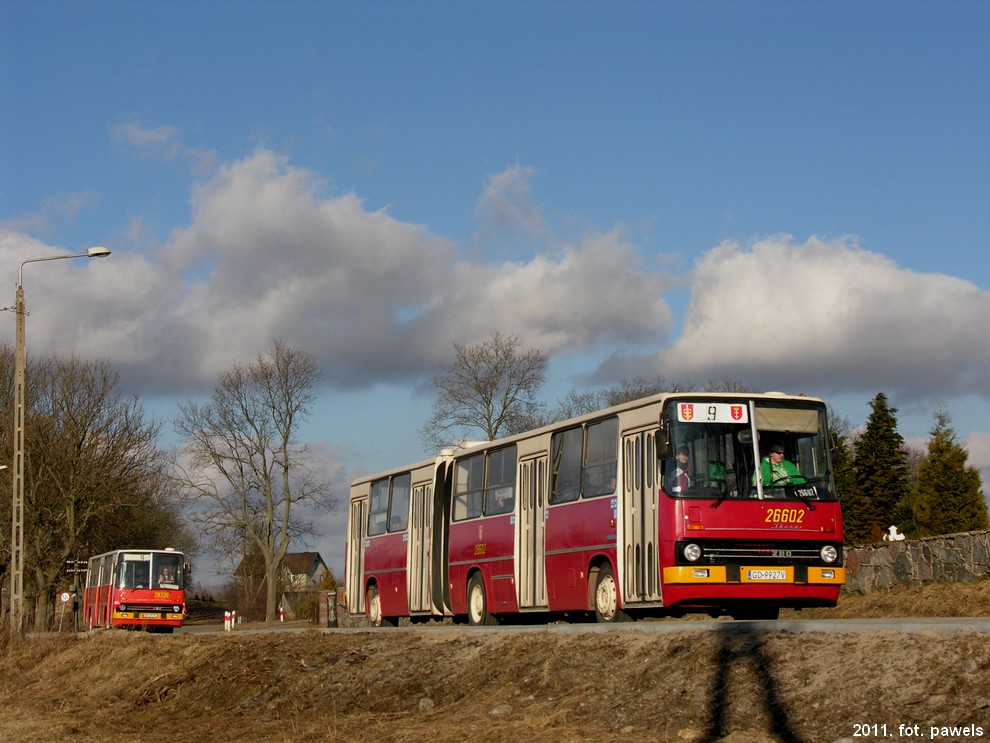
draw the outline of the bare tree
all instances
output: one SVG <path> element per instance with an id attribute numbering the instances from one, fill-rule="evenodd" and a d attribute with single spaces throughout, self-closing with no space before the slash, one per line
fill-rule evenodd
<path id="1" fill-rule="evenodd" d="M 604 392 L 599 390 L 595 391 L 581 392 L 571 388 L 565 396 L 558 401 L 547 417 L 546 424 L 553 423 L 595 412 L 608 406 Z"/>
<path id="2" fill-rule="evenodd" d="M 537 397 L 545 381 L 545 371 L 548 359 L 545 353 L 535 349 L 521 350 L 519 338 L 496 331 L 486 341 L 474 346 L 454 345 L 456 360 L 432 379 L 437 392 L 433 414 L 421 430 L 421 438 L 426 449 L 437 450 L 448 444 L 471 437 L 472 433 L 479 432 L 487 441 L 527 429 L 532 420 L 539 418 L 542 404 Z"/>
<path id="3" fill-rule="evenodd" d="M 214 552 L 233 558 L 245 548 L 245 539 L 264 561 L 267 587 L 266 621 L 276 620 L 280 567 L 293 537 L 314 534 L 313 524 L 303 519 L 305 507 L 332 509 L 335 502 L 326 483 L 316 481 L 309 469 L 308 448 L 299 442 L 299 428 L 309 413 L 314 400 L 312 389 L 321 377 L 314 357 L 275 341 L 270 351 L 248 366 L 235 365 L 221 375 L 210 400 L 202 405 L 191 401 L 182 404 L 174 428 L 186 440 L 179 453 L 181 464 L 178 468 L 186 500 L 192 507 L 191 519 L 202 526 Z"/>
<path id="4" fill-rule="evenodd" d="M 118 376 L 106 362 L 84 362 L 74 358 L 47 357 L 29 364 L 25 434 L 25 527 L 24 542 L 26 599 L 34 604 L 35 626 L 44 626 L 58 582 L 63 578 L 66 559 L 83 559 L 106 550 L 130 545 L 131 538 L 148 541 L 147 547 L 182 546 L 183 529 L 168 498 L 167 459 L 156 446 L 160 425 L 147 421 L 137 399 L 123 396 L 118 388 Z M 7 379 L 9 349 L 0 350 L 0 373 Z M 3 420 L 2 437 L 10 441 L 9 422 Z"/>
<path id="5" fill-rule="evenodd" d="M 757 392 L 758 390 L 746 384 L 739 380 L 726 377 L 710 377 L 707 382 L 704 389 L 707 392 L 727 392 L 738 393 Z M 690 388 L 685 391 L 691 391 Z"/>
<path id="6" fill-rule="evenodd" d="M 693 391 L 694 387 L 690 385 L 683 385 L 669 381 L 659 375 L 651 380 L 639 377 L 632 379 L 623 379 L 616 385 L 602 392 L 602 399 L 606 407 L 617 405 L 629 401 L 665 392 Z"/>

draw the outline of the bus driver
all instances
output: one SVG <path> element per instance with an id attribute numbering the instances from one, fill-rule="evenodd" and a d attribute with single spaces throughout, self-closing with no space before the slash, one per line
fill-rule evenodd
<path id="1" fill-rule="evenodd" d="M 784 458 L 784 446 L 778 443 L 771 445 L 769 454 L 762 459 L 760 466 L 760 476 L 765 487 L 778 487 L 784 485 L 800 484 L 805 482 L 796 465 Z M 754 472 L 753 480 L 754 486 L 756 481 L 756 473 Z"/>

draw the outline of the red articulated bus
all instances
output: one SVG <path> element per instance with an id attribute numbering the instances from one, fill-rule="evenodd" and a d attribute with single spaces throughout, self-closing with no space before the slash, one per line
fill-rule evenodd
<path id="1" fill-rule="evenodd" d="M 176 627 L 181 627 L 186 613 L 184 584 L 189 569 L 183 558 L 183 554 L 172 549 L 160 550 L 116 550 L 89 558 L 83 608 L 84 618 L 90 629 L 98 627 L 109 628 L 144 629 L 154 632 L 172 633 Z"/>
<path id="2" fill-rule="evenodd" d="M 346 578 L 348 613 L 367 616 L 373 625 L 449 617 L 475 625 L 593 614 L 601 622 L 698 612 L 741 619 L 776 618 L 781 607 L 835 606 L 844 579 L 842 518 L 833 480 L 824 401 L 780 394 L 678 393 L 651 396 L 515 436 L 444 452 L 435 459 L 357 479 L 351 485 Z"/>

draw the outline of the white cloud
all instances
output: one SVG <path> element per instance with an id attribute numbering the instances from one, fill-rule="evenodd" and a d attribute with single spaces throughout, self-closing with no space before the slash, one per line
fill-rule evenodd
<path id="1" fill-rule="evenodd" d="M 55 225 L 64 224 L 73 224 L 83 210 L 100 202 L 99 195 L 91 191 L 78 192 L 58 193 L 44 198 L 39 212 L 24 214 L 0 221 L 0 228 L 12 231 L 28 231 L 43 234 L 53 230 Z"/>
<path id="2" fill-rule="evenodd" d="M 661 296 L 666 280 L 658 273 L 647 272 L 632 246 L 615 233 L 587 235 L 579 245 L 568 245 L 555 254 L 538 254 L 526 262 L 507 262 L 497 265 L 460 264 L 427 319 L 430 333 L 438 333 L 449 349 L 449 339 L 478 342 L 496 329 L 524 338 L 528 344 L 551 354 L 566 354 L 604 346 L 612 347 L 643 342 L 654 348 L 666 339 L 672 325 L 671 313 Z"/>
<path id="3" fill-rule="evenodd" d="M 216 171 L 192 189 L 192 219 L 152 252 L 134 252 L 115 244 L 110 259 L 59 261 L 27 269 L 28 354 L 58 353 L 110 360 L 132 390 L 145 397 L 167 394 L 188 395 L 208 388 L 231 363 L 251 361 L 277 338 L 314 353 L 329 383 L 340 389 L 371 389 L 383 383 L 417 384 L 450 360 L 451 342 L 474 343 L 501 329 L 554 356 L 609 352 L 607 384 L 651 370 L 674 380 L 702 383 L 711 376 L 738 379 L 761 387 L 819 394 L 883 391 L 917 403 L 928 394 L 939 404 L 967 396 L 980 402 L 990 397 L 990 347 L 983 324 L 990 311 L 990 293 L 959 277 L 911 272 L 847 239 L 796 241 L 783 235 L 744 246 L 725 242 L 699 259 L 691 284 L 692 297 L 680 337 L 667 347 L 674 321 L 664 297 L 673 280 L 658 263 L 648 264 L 622 231 L 590 232 L 568 243 L 559 243 L 530 201 L 528 168 L 515 166 L 491 179 L 478 207 L 494 227 L 516 224 L 544 241 L 523 259 L 495 261 L 466 258 L 455 243 L 420 226 L 393 219 L 385 210 L 369 211 L 355 194 L 328 195 L 325 180 L 269 150 L 261 149 Z M 26 259 L 71 253 L 8 227 L 0 232 L 0 261 L 13 268 Z M 990 472 L 990 436 L 975 431 L 967 441 L 973 465 Z M 336 542 L 344 532 L 345 513 L 321 518 Z M 148 144 L 168 147 L 172 131 L 147 132 Z M 331 472 L 343 502 L 349 473 Z M 13 336 L 13 317 L 0 325 L 0 338 Z M 144 239 L 140 215 L 128 233 Z"/>
<path id="4" fill-rule="evenodd" d="M 32 269 L 27 278 L 30 353 L 63 352 L 112 359 L 127 384 L 142 395 L 189 394 L 209 387 L 231 363 L 251 361 L 276 338 L 314 353 L 329 383 L 339 389 L 369 389 L 380 383 L 416 384 L 450 360 L 452 342 L 474 343 L 499 329 L 553 355 L 609 353 L 607 383 L 648 372 L 702 385 L 710 376 L 738 379 L 763 388 L 822 394 L 887 392 L 899 406 L 933 395 L 940 402 L 966 394 L 985 400 L 990 394 L 990 348 L 982 324 L 990 309 L 990 294 L 962 278 L 909 271 L 849 240 L 769 238 L 745 247 L 728 242 L 700 258 L 692 280 L 692 298 L 680 337 L 667 347 L 674 321 L 664 296 L 672 280 L 659 263 L 647 264 L 621 230 L 589 234 L 564 245 L 556 241 L 520 260 L 495 262 L 469 259 L 448 239 L 379 211 L 369 211 L 355 194 L 329 195 L 323 179 L 268 150 L 261 149 L 220 169 L 193 188 L 191 223 L 174 231 L 157 252 L 137 253 L 113 245 L 114 256 L 101 261 L 66 261 Z M 13 266 L 25 258 L 62 252 L 20 232 L 0 232 L 0 257 Z"/>
<path id="5" fill-rule="evenodd" d="M 657 358 L 655 365 L 672 379 L 701 379 L 716 376 L 758 380 L 796 391 L 812 389 L 897 391 L 907 396 L 922 396 L 936 388 L 942 395 L 969 393 L 990 396 L 990 349 L 983 323 L 990 312 L 990 294 L 964 279 L 938 274 L 924 274 L 900 268 L 886 257 L 860 248 L 850 239 L 825 242 L 814 237 L 799 245 L 787 236 L 777 236 L 746 247 L 727 242 L 703 256 L 696 267 L 690 306 L 681 337 Z"/>
<path id="6" fill-rule="evenodd" d="M 328 196 L 322 179 L 268 150 L 262 149 L 222 168 L 193 188 L 191 224 L 175 230 L 156 254 L 129 253 L 114 246 L 114 255 L 97 266 L 65 266 L 38 272 L 38 289 L 51 309 L 32 331 L 38 345 L 111 359 L 142 394 L 187 393 L 208 387 L 231 363 L 251 361 L 277 338 L 313 352 L 329 382 L 340 388 L 369 388 L 380 382 L 418 382 L 450 360 L 453 342 L 478 342 L 496 329 L 518 335 L 524 344 L 555 355 L 645 341 L 654 348 L 667 337 L 672 317 L 662 298 L 664 277 L 648 270 L 620 232 L 590 234 L 574 244 L 532 253 L 527 260 L 495 264 L 464 259 L 452 242 L 418 225 L 400 222 L 383 211 L 369 211 L 355 194 Z M 29 252 L 23 235 L 10 252 Z M 52 250 L 37 243 L 30 250 Z"/>
<path id="7" fill-rule="evenodd" d="M 148 263 L 139 257 L 116 253 L 109 258 L 58 260 L 24 266 L 22 271 L 27 316 L 25 320 L 25 343 L 29 356 L 49 353 L 56 349 L 63 355 L 73 354 L 85 358 L 103 357 L 115 360 L 132 352 L 130 344 L 135 337 L 134 331 L 141 318 L 143 303 L 161 283 L 161 275 L 149 275 Z M 79 249 L 69 250 L 49 245 L 18 232 L 4 230 L 0 235 L 0 259 L 7 266 L 19 266 L 22 262 L 82 253 Z M 2 333 L 13 343 L 14 323 L 12 317 L 9 325 L 4 322 Z M 16 281 L 11 281 L 10 306 L 14 304 Z M 119 332 L 125 326 L 135 327 L 131 332 Z"/>
<path id="8" fill-rule="evenodd" d="M 482 222 L 476 242 L 483 243 L 499 236 L 519 234 L 531 240 L 547 237 L 548 228 L 540 211 L 532 202 L 532 193 L 529 183 L 536 172 L 533 168 L 516 164 L 497 174 L 490 176 L 475 209 L 474 217 Z"/>
<path id="9" fill-rule="evenodd" d="M 127 122 L 127 123 L 114 126 L 111 131 L 112 138 L 138 148 L 169 148 L 174 147 L 177 134 L 177 129 L 173 126 L 145 127 L 135 122 Z"/>
<path id="10" fill-rule="evenodd" d="M 142 154 L 159 158 L 169 161 L 181 160 L 190 161 L 197 172 L 204 172 L 215 165 L 217 155 L 213 150 L 189 147 L 179 140 L 177 127 L 171 126 L 149 127 L 132 121 L 112 126 L 110 133 L 111 139 Z"/>
<path id="11" fill-rule="evenodd" d="M 969 455 L 967 463 L 985 472 L 990 471 L 990 433 L 978 431 L 973 431 L 965 442 L 965 447 Z M 986 494 L 990 495 L 990 491 Z"/>
<path id="12" fill-rule="evenodd" d="M 969 455 L 967 463 L 980 471 L 982 489 L 988 509 L 990 509 L 990 433 L 973 430 L 964 445 Z"/>
<path id="13" fill-rule="evenodd" d="M 383 212 L 367 212 L 356 196 L 321 197 L 322 182 L 310 172 L 288 166 L 286 159 L 263 150 L 230 166 L 195 190 L 193 224 L 173 234 L 162 259 L 189 282 L 186 297 L 173 318 L 201 355 L 201 376 L 212 377 L 236 359 L 250 358 L 277 336 L 310 349 L 319 357 L 328 376 L 342 384 L 362 384 L 389 377 L 409 363 L 396 360 L 410 357 L 396 314 L 403 308 L 416 307 L 429 300 L 442 284 L 444 268 L 455 262 L 454 246 L 421 227 L 398 222 Z"/>

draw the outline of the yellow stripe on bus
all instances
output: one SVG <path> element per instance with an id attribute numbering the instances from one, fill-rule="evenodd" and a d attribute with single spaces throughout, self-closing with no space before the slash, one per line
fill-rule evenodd
<path id="1" fill-rule="evenodd" d="M 727 583 L 726 566 L 706 566 L 702 567 L 686 566 L 675 566 L 663 568 L 663 581 L 668 584 L 686 584 Z M 739 571 L 739 583 L 784 584 L 794 584 L 794 566 L 775 567 L 757 566 L 740 566 Z M 822 585 L 840 585 L 845 583 L 845 568 L 839 568 L 808 567 L 807 584 Z"/>

